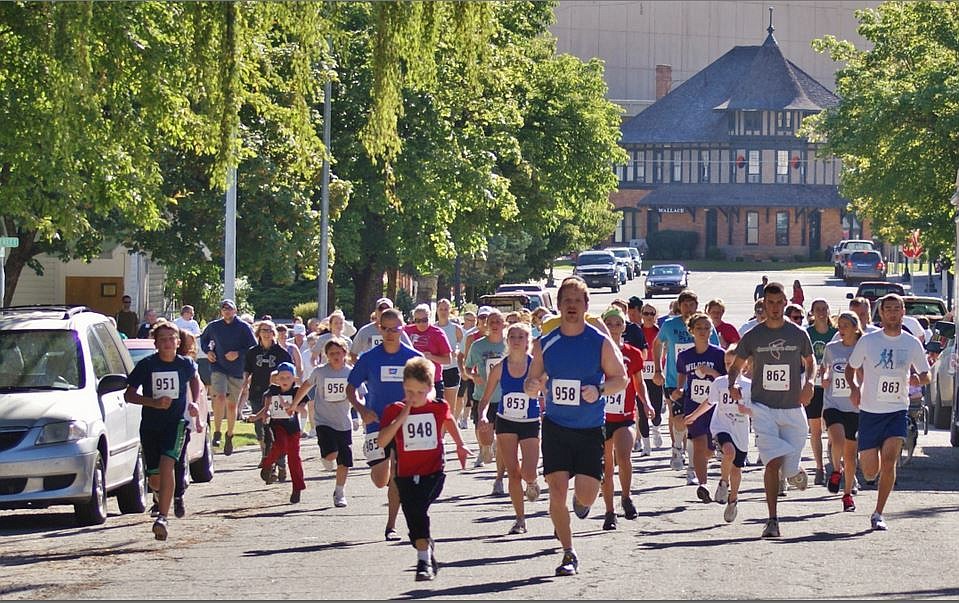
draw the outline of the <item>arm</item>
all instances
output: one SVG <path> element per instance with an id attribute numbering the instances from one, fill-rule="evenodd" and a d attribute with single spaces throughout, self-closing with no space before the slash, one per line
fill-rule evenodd
<path id="1" fill-rule="evenodd" d="M 690 425 L 695 422 L 695 420 L 702 416 L 705 413 L 712 407 L 712 402 L 708 399 L 702 402 L 692 413 L 687 414 L 684 420 L 686 425 Z"/>
<path id="2" fill-rule="evenodd" d="M 355 409 L 359 415 L 363 420 L 365 424 L 370 424 L 376 422 L 378 418 L 375 412 L 359 402 L 356 393 L 356 389 L 353 385 L 348 383 L 346 389 L 347 398 L 353 409 Z"/>
<path id="3" fill-rule="evenodd" d="M 501 362 L 496 364 L 490 372 L 483 396 L 478 405 L 478 415 L 480 423 L 488 422 L 486 411 L 493 393 L 500 381 L 504 363 L 509 361 L 505 359 Z"/>
<path id="4" fill-rule="evenodd" d="M 672 402 L 677 401 L 683 397 L 685 392 L 686 376 L 685 371 L 678 371 L 677 376 L 677 386 L 670 394 L 668 398 Z"/>
<path id="5" fill-rule="evenodd" d="M 158 398 L 153 398 L 141 395 L 136 392 L 136 387 L 129 385 L 124 394 L 125 401 L 132 404 L 138 404 L 142 406 L 164 410 L 168 409 L 172 403 L 172 399 L 168 396 L 162 396 Z"/>
<path id="6" fill-rule="evenodd" d="M 662 370 L 662 357 L 664 344 L 658 335 L 653 341 L 652 350 L 653 348 L 654 371 L 653 382 L 659 386 L 663 386 L 665 382 Z"/>
<path id="7" fill-rule="evenodd" d="M 408 404 L 403 404 L 403 407 L 395 419 L 387 425 L 381 425 L 377 441 L 378 446 L 384 450 L 394 438 L 397 432 L 402 426 L 405 420 L 409 415 L 412 407 Z"/>
<path id="8" fill-rule="evenodd" d="M 850 402 L 857 408 L 859 407 L 861 400 L 861 394 L 859 377 L 861 376 L 861 372 L 851 365 L 848 361 L 845 370 L 845 377 L 850 389 Z"/>
<path id="9" fill-rule="evenodd" d="M 602 390 L 596 386 L 587 385 L 582 387 L 581 394 L 583 400 L 588 403 L 594 403 L 603 395 L 619 393 L 625 389 L 628 383 L 628 379 L 622 358 L 610 340 L 603 340 L 601 363 L 605 376 Z"/>
<path id="10" fill-rule="evenodd" d="M 538 398 L 541 392 L 545 391 L 545 373 L 542 355 L 542 350 L 539 339 L 533 342 L 532 360 L 527 374 L 527 378 L 524 383 L 524 389 L 527 396 L 534 398 Z"/>
<path id="11" fill-rule="evenodd" d="M 804 406 L 808 405 L 812 399 L 814 392 L 815 360 L 813 355 L 809 354 L 802 359 L 804 367 L 803 387 L 799 399 L 800 403 Z"/>
<path id="12" fill-rule="evenodd" d="M 731 399 L 738 401 L 742 401 L 742 393 L 741 389 L 738 385 L 738 380 L 746 360 L 745 358 L 740 357 L 737 355 L 735 360 L 728 371 L 728 391 Z"/>

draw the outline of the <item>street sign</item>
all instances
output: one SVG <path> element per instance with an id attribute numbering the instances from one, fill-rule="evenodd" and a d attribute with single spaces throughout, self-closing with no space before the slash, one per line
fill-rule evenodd
<path id="1" fill-rule="evenodd" d="M 19 237 L 0 237 L 0 248 L 5 248 L 7 247 L 14 248 L 19 246 Z"/>

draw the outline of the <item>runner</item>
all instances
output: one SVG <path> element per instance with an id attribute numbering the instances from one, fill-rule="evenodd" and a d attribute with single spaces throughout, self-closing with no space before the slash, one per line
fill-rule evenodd
<path id="1" fill-rule="evenodd" d="M 296 384 L 295 367 L 289 360 L 278 364 L 273 374 L 272 383 L 263 393 L 259 411 L 250 419 L 258 424 L 267 423 L 266 427 L 272 434 L 273 443 L 259 465 L 261 478 L 269 484 L 277 461 L 284 457 L 288 459 L 292 485 L 292 491 L 289 502 L 295 504 L 300 502 L 302 490 L 306 488 L 302 463 L 300 455 L 300 444 L 299 405 L 294 402 L 298 392 Z M 301 405 L 306 406 L 305 400 Z"/>
<path id="2" fill-rule="evenodd" d="M 846 380 L 845 369 L 850 354 L 863 333 L 857 316 L 851 312 L 842 312 L 837 321 L 840 340 L 829 343 L 825 348 L 819 370 L 824 384 L 823 415 L 830 443 L 832 470 L 827 485 L 828 491 L 838 493 L 843 481 L 843 511 L 854 511 L 853 489 L 856 481 L 857 447 L 857 435 L 859 420 L 859 409 L 853 405 L 850 399 L 851 390 Z M 862 375 L 861 368 L 857 373 L 861 383 Z"/>
<path id="3" fill-rule="evenodd" d="M 430 528 L 429 507 L 441 494 L 445 481 L 445 460 L 443 438 L 448 431 L 456 445 L 456 453 L 463 469 L 470 452 L 466 448 L 445 400 L 434 400 L 435 386 L 434 363 L 422 357 L 409 359 L 401 371 L 403 394 L 399 401 L 390 404 L 383 410 L 383 425 L 376 443 L 380 449 L 392 448 L 395 452 L 396 464 L 396 482 L 400 500 L 409 531 L 409 539 L 417 551 L 416 581 L 429 581 L 434 579 L 438 568 Z"/>
<path id="4" fill-rule="evenodd" d="M 543 471 L 549 488 L 550 512 L 556 535 L 564 549 L 562 560 L 555 573 L 559 576 L 574 575 L 578 570 L 578 559 L 573 548 L 567 497 L 570 479 L 574 477 L 573 494 L 573 508 L 578 518 L 585 519 L 599 491 L 603 470 L 605 396 L 619 393 L 625 389 L 628 381 L 622 360 L 609 338 L 585 322 L 585 313 L 589 303 L 587 284 L 579 277 L 567 277 L 556 294 L 562 315 L 562 325 L 534 342 L 533 356 L 525 386 L 526 394 L 533 398 L 545 393 L 546 403 L 542 429 Z"/>
<path id="5" fill-rule="evenodd" d="M 641 351 L 625 342 L 623 337 L 626 323 L 625 314 L 616 306 L 603 313 L 602 317 L 614 343 L 621 351 L 629 383 L 624 391 L 606 396 L 605 418 L 604 469 L 602 489 L 606 512 L 603 527 L 604 531 L 616 529 L 617 521 L 613 500 L 614 496 L 613 474 L 614 464 L 618 465 L 621 490 L 621 503 L 625 519 L 632 520 L 639 516 L 631 499 L 632 471 L 630 453 L 632 449 L 634 436 L 632 428 L 637 412 L 637 395 L 641 403 L 640 412 L 650 418 L 654 415 L 642 378 L 644 356 Z"/>
<path id="6" fill-rule="evenodd" d="M 474 385 L 472 416 L 477 440 L 481 446 L 476 467 L 481 467 L 492 458 L 496 438 L 490 434 L 491 423 L 495 420 L 496 408 L 492 406 L 487 409 L 486 419 L 481 429 L 479 418 L 480 402 L 486 391 L 488 375 L 491 368 L 504 357 L 506 350 L 503 334 L 504 324 L 504 317 L 498 309 L 490 309 L 486 322 L 488 330 L 487 335 L 472 342 L 469 346 L 469 350 L 464 365 Z M 497 455 L 496 460 L 497 472 L 492 491 L 493 495 L 506 495 L 503 480 L 505 468 L 501 459 Z M 494 385 L 490 399 L 499 400 L 502 396 L 500 387 Z"/>
<path id="7" fill-rule="evenodd" d="M 902 296 L 889 294 L 879 300 L 879 313 L 882 323 L 882 331 L 866 334 L 857 343 L 847 361 L 845 375 L 851 389 L 850 400 L 860 410 L 859 417 L 858 450 L 864 478 L 868 481 L 878 478 L 878 492 L 876 506 L 870 519 L 873 530 L 887 530 L 887 524 L 881 515 L 896 480 L 896 467 L 907 432 L 908 387 L 927 385 L 930 381 L 929 367 L 924 350 L 918 339 L 902 331 L 902 320 L 905 310 Z M 856 373 L 862 367 L 862 380 Z"/>
<path id="8" fill-rule="evenodd" d="M 698 409 L 708 399 L 713 380 L 726 373 L 723 348 L 709 342 L 710 334 L 714 332 L 712 323 L 708 315 L 696 312 L 687 319 L 687 327 L 694 340 L 694 346 L 679 353 L 677 360 L 677 386 L 670 392 L 669 399 L 672 404 L 683 403 L 683 414 L 689 414 Z M 693 467 L 697 484 L 697 496 L 704 503 L 712 502 L 707 485 L 707 464 L 713 450 L 713 445 L 709 427 L 712 416 L 712 407 L 700 413 L 699 418 L 693 421 L 683 418 L 688 434 L 693 443 Z"/>
<path id="9" fill-rule="evenodd" d="M 453 358 L 451 346 L 444 331 L 435 325 L 431 325 L 429 316 L 432 308 L 427 304 L 420 304 L 413 309 L 413 324 L 405 325 L 404 330 L 411 341 L 413 348 L 417 350 L 436 365 L 434 372 L 436 380 L 436 399 L 443 399 L 445 390 L 443 378 L 443 366 L 448 365 L 452 362 Z"/>
<path id="10" fill-rule="evenodd" d="M 859 319 L 861 328 L 864 335 L 882 330 L 879 326 L 873 324 L 871 317 L 871 305 L 869 299 L 862 297 L 857 297 L 849 301 L 848 307 L 850 311 L 854 312 Z"/>
<path id="11" fill-rule="evenodd" d="M 641 439 L 642 449 L 639 456 L 650 456 L 652 448 L 662 448 L 663 442 L 660 427 L 662 421 L 663 403 L 663 388 L 654 381 L 655 365 L 652 346 L 646 350 L 643 368 L 643 377 L 649 399 L 655 413 L 651 423 L 644 413 L 639 413 Z M 657 309 L 649 303 L 641 305 L 639 312 L 645 339 L 649 342 L 654 342 L 660 330 L 656 320 Z M 630 298 L 630 304 L 634 301 L 642 303 L 638 297 Z M 636 312 L 631 305 L 629 312 Z M 652 447 L 648 444 L 651 435 Z"/>
<path id="12" fill-rule="evenodd" d="M 320 364 L 328 362 L 325 352 L 327 342 L 334 338 L 340 338 L 346 341 L 348 345 L 352 347 L 353 341 L 347 334 L 347 325 L 344 314 L 342 310 L 336 309 L 327 318 L 328 332 L 320 334 L 317 338 L 313 347 L 313 353 L 314 357 L 318 357 Z M 356 332 L 355 329 L 349 329 L 355 336 Z"/>
<path id="13" fill-rule="evenodd" d="M 754 316 L 748 320 L 739 328 L 738 332 L 741 337 L 743 335 L 748 331 L 755 326 L 765 320 L 765 309 L 763 304 L 763 300 L 761 297 L 754 302 Z"/>
<path id="14" fill-rule="evenodd" d="M 713 382 L 707 399 L 695 410 L 686 416 L 687 425 L 691 425 L 711 409 L 713 410 L 709 428 L 722 450 L 721 476 L 713 499 L 718 503 L 725 504 L 724 519 L 727 523 L 734 521 L 738 512 L 738 495 L 748 450 L 750 405 L 751 395 L 751 380 L 747 377 L 748 367 L 747 363 L 737 383 L 742 392 L 742 400 L 737 403 L 730 397 L 728 375 L 719 376 Z M 738 344 L 732 343 L 725 353 L 724 359 L 727 371 L 735 361 L 735 350 Z"/>
<path id="15" fill-rule="evenodd" d="M 401 343 L 402 319 L 399 311 L 386 307 L 379 315 L 378 332 L 382 334 L 383 341 L 361 355 L 349 375 L 346 390 L 347 398 L 360 415 L 366 425 L 366 435 L 364 451 L 373 484 L 378 488 L 388 487 L 388 513 L 385 535 L 387 541 L 400 540 L 394 528 L 400 505 L 399 493 L 395 482 L 391 449 L 385 449 L 377 444 L 383 410 L 388 405 L 403 398 L 403 367 L 410 358 L 421 357 L 419 352 Z M 363 404 L 358 401 L 357 391 L 364 383 L 367 389 Z"/>
<path id="16" fill-rule="evenodd" d="M 804 491 L 809 479 L 800 464 L 802 451 L 808 432 L 808 425 L 802 406 L 809 404 L 813 394 L 814 367 L 811 342 L 807 333 L 790 321 L 786 321 L 783 314 L 786 303 L 786 296 L 780 283 L 773 282 L 766 285 L 763 298 L 765 320 L 745 333 L 736 350 L 737 359 L 729 371 L 729 392 L 732 399 L 738 401 L 743 400 L 741 388 L 736 385 L 744 363 L 751 358 L 753 369 L 752 393 L 753 427 L 757 435 L 757 448 L 765 465 L 764 485 L 768 516 L 762 537 L 773 538 L 781 536 L 777 512 L 781 468 L 790 485 Z"/>
<path id="17" fill-rule="evenodd" d="M 677 298 L 679 315 L 664 321 L 653 345 L 654 372 L 653 379 L 655 383 L 663 388 L 664 397 L 673 401 L 669 404 L 670 418 L 669 422 L 672 441 L 671 469 L 681 470 L 686 463 L 685 452 L 686 428 L 683 415 L 684 407 L 681 395 L 674 400 L 670 395 L 677 387 L 677 357 L 681 352 L 694 346 L 694 339 L 685 322 L 696 312 L 698 305 L 698 296 L 692 290 L 686 289 Z M 696 486 L 697 480 L 693 467 L 687 466 L 687 484 Z M 709 343 L 719 345 L 719 339 L 714 330 L 710 329 Z M 665 363 L 665 375 L 662 367 Z"/>
<path id="18" fill-rule="evenodd" d="M 460 375 L 460 385 L 457 393 L 458 407 L 461 413 L 455 416 L 458 420 L 458 429 L 463 430 L 468 428 L 469 420 L 473 403 L 472 399 L 475 386 L 465 369 L 464 363 L 469 345 L 477 338 L 476 334 L 479 330 L 485 337 L 486 321 L 488 314 L 484 314 L 482 320 L 473 311 L 465 311 L 463 315 L 463 328 L 464 334 L 462 343 L 456 355 L 457 364 Z M 477 462 L 482 461 L 482 455 L 477 455 Z M 488 313 L 489 307 L 482 307 L 477 311 L 485 309 Z"/>
<path id="19" fill-rule="evenodd" d="M 509 327 L 507 331 L 508 355 L 492 367 L 483 396 L 479 403 L 478 413 L 480 425 L 489 423 L 487 407 L 493 397 L 494 392 L 498 387 L 502 393 L 496 406 L 496 428 L 497 458 L 503 461 L 508 479 L 508 490 L 516 517 L 509 534 L 523 534 L 527 532 L 523 494 L 522 481 L 526 482 L 525 496 L 531 503 L 539 499 L 540 487 L 537 481 L 537 471 L 539 456 L 540 400 L 526 396 L 523 386 L 532 357 L 529 353 L 531 341 L 529 324 L 521 323 Z M 522 465 L 518 457 L 520 450 L 522 454 Z"/>
<path id="20" fill-rule="evenodd" d="M 816 471 L 814 481 L 815 485 L 826 485 L 823 461 L 822 432 L 824 391 L 821 373 L 817 373 L 814 390 L 814 394 L 810 404 L 804 408 L 809 425 L 810 442 L 816 465 Z M 819 298 L 812 301 L 810 308 L 813 316 L 813 321 L 806 329 L 812 344 L 814 356 L 817 366 L 823 367 L 823 356 L 826 345 L 832 340 L 838 331 L 832 323 L 829 306 L 825 299 Z"/>
<path id="21" fill-rule="evenodd" d="M 720 342 L 719 346 L 727 350 L 730 345 L 738 342 L 741 338 L 741 336 L 733 325 L 723 320 L 726 309 L 725 305 L 722 299 L 717 299 L 719 298 L 708 301 L 705 307 L 705 312 L 709 316 L 714 328 L 718 334 Z"/>
<path id="22" fill-rule="evenodd" d="M 180 340 L 179 331 L 173 323 L 164 321 L 156 323 L 150 333 L 158 352 L 140 360 L 129 375 L 127 388 L 123 396 L 126 402 L 143 406 L 139 431 L 145 469 L 150 488 L 158 494 L 158 513 L 152 528 L 156 540 L 166 540 L 168 535 L 168 516 L 175 489 L 174 468 L 184 446 L 187 423 L 183 416 L 197 417 L 199 413 L 195 402 L 187 403 L 188 389 L 194 401 L 198 398 L 201 386 L 196 365 L 191 358 L 177 355 Z M 141 387 L 142 395 L 136 392 Z"/>
<path id="23" fill-rule="evenodd" d="M 350 362 L 355 365 L 359 356 L 374 347 L 382 343 L 384 337 L 380 330 L 380 318 L 383 312 L 394 307 L 392 300 L 384 297 L 377 300 L 371 321 L 357 331 L 353 340 L 350 353 Z M 400 342 L 406 346 L 412 348 L 412 343 L 406 333 L 401 331 L 400 336 Z M 398 315 L 402 323 L 402 314 Z"/>
<path id="24" fill-rule="evenodd" d="M 444 390 L 443 397 L 450 406 L 453 416 L 458 419 L 462 412 L 462 399 L 457 395 L 461 382 L 460 370 L 456 358 L 464 343 L 465 331 L 459 324 L 450 320 L 451 306 L 450 300 L 444 298 L 439 300 L 436 307 L 436 326 L 443 331 L 450 346 L 453 350 L 453 356 L 450 361 L 441 365 Z"/>

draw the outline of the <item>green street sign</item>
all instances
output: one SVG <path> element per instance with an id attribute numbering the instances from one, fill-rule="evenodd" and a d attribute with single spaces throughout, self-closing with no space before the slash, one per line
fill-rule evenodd
<path id="1" fill-rule="evenodd" d="M 8 248 L 6 247 L 14 248 L 19 246 L 19 237 L 0 237 L 0 248 Z"/>

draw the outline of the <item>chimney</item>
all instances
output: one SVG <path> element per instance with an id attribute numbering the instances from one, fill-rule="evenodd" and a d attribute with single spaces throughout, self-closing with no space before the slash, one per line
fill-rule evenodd
<path id="1" fill-rule="evenodd" d="M 672 80 L 671 65 L 664 65 L 660 64 L 656 66 L 656 100 L 660 99 L 669 93 L 672 85 Z"/>

